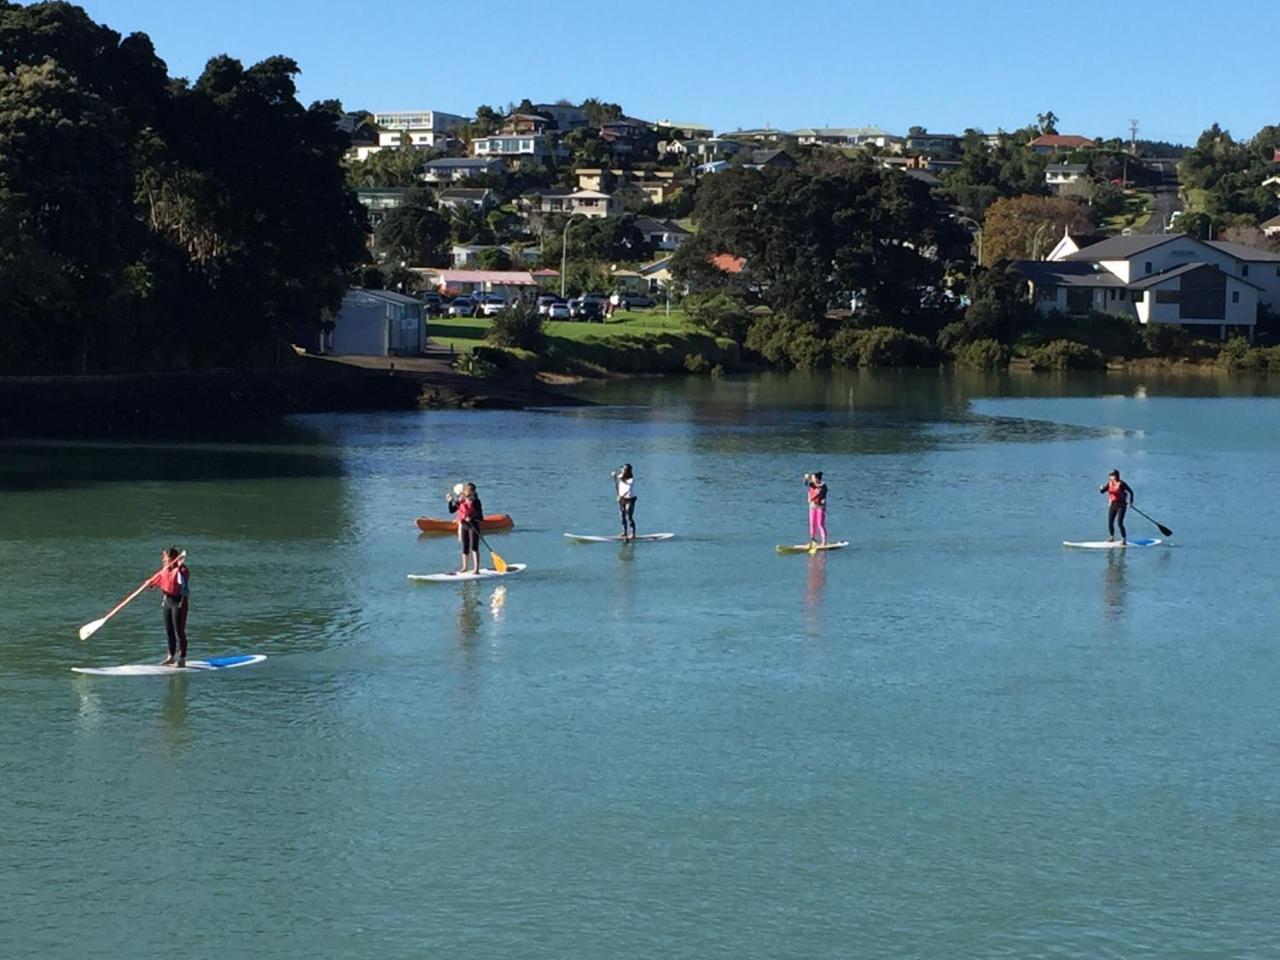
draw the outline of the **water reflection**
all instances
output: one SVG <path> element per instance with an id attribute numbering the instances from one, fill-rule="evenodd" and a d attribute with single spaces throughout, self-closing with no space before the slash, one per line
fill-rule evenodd
<path id="1" fill-rule="evenodd" d="M 825 567 L 827 560 L 826 553 L 817 553 L 808 557 L 808 568 L 805 595 L 806 628 L 811 636 L 819 634 L 822 630 L 821 608 L 826 585 L 826 572 Z"/>
<path id="2" fill-rule="evenodd" d="M 1124 615 L 1127 592 L 1126 574 L 1127 550 L 1121 549 L 1106 550 L 1107 562 L 1104 569 L 1103 592 L 1103 618 L 1110 621 L 1119 621 Z"/>
<path id="3" fill-rule="evenodd" d="M 188 727 L 188 713 L 189 675 L 177 674 L 168 678 L 161 708 L 161 713 L 166 739 L 170 742 L 178 745 L 187 743 L 190 738 Z"/>
<path id="4" fill-rule="evenodd" d="M 482 607 L 479 595 L 479 589 L 476 581 L 466 581 L 461 586 L 457 621 L 459 644 L 467 648 L 473 645 L 478 635 L 482 620 Z"/>

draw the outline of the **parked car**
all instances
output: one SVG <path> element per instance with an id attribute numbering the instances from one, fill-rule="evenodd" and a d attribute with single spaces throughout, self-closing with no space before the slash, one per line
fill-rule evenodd
<path id="1" fill-rule="evenodd" d="M 427 315 L 439 315 L 444 312 L 446 305 L 444 300 L 439 293 L 431 292 L 420 294 L 420 299 L 424 302 Z"/>
<path id="2" fill-rule="evenodd" d="M 485 295 L 478 299 L 478 314 L 483 316 L 490 317 L 503 312 L 508 309 L 508 305 L 506 301 L 503 297 L 495 295 Z"/>
<path id="3" fill-rule="evenodd" d="M 656 306 L 656 302 L 653 298 L 646 295 L 636 294 L 624 293 L 619 295 L 618 306 L 622 309 L 646 309 Z"/>
<path id="4" fill-rule="evenodd" d="M 541 315 L 549 315 L 549 310 L 553 305 L 566 303 L 560 298 L 553 295 L 544 295 L 537 298 L 537 312 Z"/>
<path id="5" fill-rule="evenodd" d="M 608 298 L 599 293 L 586 293 L 569 302 L 571 316 L 575 319 L 593 320 L 603 318 Z"/>
<path id="6" fill-rule="evenodd" d="M 566 320 L 571 318 L 571 313 L 569 305 L 567 302 L 557 300 L 557 301 L 547 305 L 545 315 L 549 319 Z"/>
<path id="7" fill-rule="evenodd" d="M 447 315 L 452 317 L 457 316 L 469 317 L 475 314 L 475 304 L 471 298 L 466 296 L 459 296 L 450 302 L 447 308 Z"/>

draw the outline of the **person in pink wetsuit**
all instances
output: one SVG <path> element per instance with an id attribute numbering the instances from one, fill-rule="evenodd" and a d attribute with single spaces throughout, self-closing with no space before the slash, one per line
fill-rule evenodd
<path id="1" fill-rule="evenodd" d="M 823 475 L 820 471 L 805 475 L 809 513 L 809 539 L 811 544 L 817 542 L 823 546 L 827 545 L 826 514 L 828 488 L 823 479 Z"/>

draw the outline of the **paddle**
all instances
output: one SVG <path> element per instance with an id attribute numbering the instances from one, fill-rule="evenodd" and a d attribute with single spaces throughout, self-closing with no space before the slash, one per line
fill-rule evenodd
<path id="1" fill-rule="evenodd" d="M 1130 503 L 1129 507 L 1156 526 L 1163 536 L 1170 537 L 1173 535 L 1173 531 L 1169 528 L 1158 522 Z"/>
<path id="2" fill-rule="evenodd" d="M 507 562 L 500 556 L 493 549 L 477 530 L 477 535 L 484 546 L 490 550 L 494 568 L 498 573 L 503 574 L 507 572 L 508 566 Z"/>
<path id="3" fill-rule="evenodd" d="M 99 630 L 107 622 L 144 591 L 151 583 L 155 575 L 152 575 L 103 617 L 86 624 L 79 628 L 79 639 L 82 641 L 86 640 Z M 172 563 L 179 563 L 187 556 L 184 550 Z M 167 563 L 165 567 L 173 565 Z M 166 568 L 162 567 L 160 573 Z"/>

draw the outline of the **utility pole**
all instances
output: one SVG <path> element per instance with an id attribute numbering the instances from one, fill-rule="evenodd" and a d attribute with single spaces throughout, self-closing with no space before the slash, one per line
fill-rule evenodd
<path id="1" fill-rule="evenodd" d="M 1130 119 L 1131 151 L 1134 155 L 1137 155 L 1137 136 L 1139 123 L 1138 119 Z"/>

